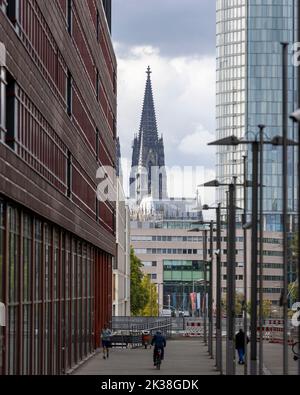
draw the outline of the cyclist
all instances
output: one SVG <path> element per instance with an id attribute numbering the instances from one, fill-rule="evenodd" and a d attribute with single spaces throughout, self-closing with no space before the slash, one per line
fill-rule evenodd
<path id="1" fill-rule="evenodd" d="M 156 355 L 159 349 L 160 351 L 161 349 L 161 360 L 165 359 L 164 358 L 164 349 L 166 346 L 166 340 L 161 331 L 159 329 L 154 336 L 151 342 L 151 345 L 154 346 L 153 358 L 154 366 L 156 366 Z"/>

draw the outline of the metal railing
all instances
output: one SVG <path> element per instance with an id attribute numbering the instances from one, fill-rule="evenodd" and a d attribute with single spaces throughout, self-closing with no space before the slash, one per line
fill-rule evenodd
<path id="1" fill-rule="evenodd" d="M 142 346 L 142 332 L 148 330 L 152 337 L 159 329 L 166 338 L 170 338 L 172 331 L 172 325 L 171 318 L 159 317 L 113 317 L 112 320 L 111 328 L 113 332 L 116 336 L 126 336 L 126 342 L 133 347 L 138 347 Z"/>

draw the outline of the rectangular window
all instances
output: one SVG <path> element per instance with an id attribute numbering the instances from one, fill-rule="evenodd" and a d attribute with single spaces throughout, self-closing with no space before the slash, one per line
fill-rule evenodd
<path id="1" fill-rule="evenodd" d="M 96 128 L 96 159 L 98 162 L 99 158 L 99 139 L 100 135 L 99 130 L 100 129 Z"/>
<path id="2" fill-rule="evenodd" d="M 97 41 L 99 41 L 100 37 L 100 18 L 99 11 L 97 8 L 97 20 L 96 25 L 97 23 L 96 27 Z"/>
<path id="3" fill-rule="evenodd" d="M 19 8 L 19 0 L 8 0 L 7 5 L 7 15 L 11 22 L 12 22 L 16 27 L 18 22 Z"/>
<path id="4" fill-rule="evenodd" d="M 67 80 L 67 89 L 66 91 L 67 95 L 66 99 L 67 105 L 67 112 L 70 117 L 72 114 L 72 76 L 70 72 L 71 71 L 68 71 Z"/>
<path id="5" fill-rule="evenodd" d="M 99 99 L 99 72 L 97 68 L 96 75 L 96 98 L 98 102 Z"/>
<path id="6" fill-rule="evenodd" d="M 8 353 L 9 357 L 8 364 L 8 372 L 11 376 L 17 374 L 17 365 L 19 353 L 18 346 L 18 319 L 19 297 L 19 264 L 18 257 L 20 256 L 19 249 L 19 214 L 18 210 L 12 207 L 9 207 L 9 240 L 8 261 L 9 291 L 8 321 L 8 332 L 9 336 Z"/>
<path id="7" fill-rule="evenodd" d="M 70 198 L 72 194 L 72 156 L 70 151 L 68 149 L 67 167 L 67 197 Z"/>
<path id="8" fill-rule="evenodd" d="M 16 88 L 16 82 L 12 76 L 9 73 L 7 76 L 6 100 L 6 141 L 7 145 L 14 149 L 15 145 L 16 134 L 17 128 L 17 118 L 18 120 L 17 111 Z"/>
<path id="9" fill-rule="evenodd" d="M 111 0 L 102 0 L 103 6 L 107 21 L 110 32 L 111 30 Z"/>
<path id="10" fill-rule="evenodd" d="M 3 140 L 4 136 L 6 120 L 5 122 L 5 117 L 6 91 L 6 72 L 4 67 L 1 67 L 1 58 L 0 61 L 0 141 Z"/>
<path id="11" fill-rule="evenodd" d="M 72 35 L 72 29 L 73 21 L 72 12 L 73 4 L 73 0 L 67 0 L 67 25 L 69 34 Z"/>

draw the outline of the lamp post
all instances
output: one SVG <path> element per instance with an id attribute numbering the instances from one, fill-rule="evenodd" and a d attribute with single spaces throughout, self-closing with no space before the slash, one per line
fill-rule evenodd
<path id="1" fill-rule="evenodd" d="M 222 351 L 222 318 L 221 295 L 222 294 L 221 287 L 222 286 L 221 279 L 221 226 L 221 204 L 219 203 L 216 208 L 209 207 L 208 205 L 203 205 L 201 210 L 216 210 L 216 223 L 217 227 L 216 248 L 216 306 L 216 367 L 220 374 L 223 374 Z M 211 254 L 212 252 L 212 246 L 211 248 Z M 206 184 L 203 185 L 206 186 Z"/>
<path id="2" fill-rule="evenodd" d="M 258 263 L 257 259 L 258 223 L 258 169 L 259 149 L 260 145 L 262 150 L 263 144 L 269 144 L 275 146 L 280 146 L 284 144 L 294 146 L 298 143 L 280 136 L 276 136 L 271 140 L 265 142 L 261 136 L 264 130 L 264 125 L 259 125 L 260 138 L 258 142 L 256 133 L 253 141 L 239 139 L 235 136 L 230 136 L 208 144 L 209 145 L 234 146 L 251 144 L 253 153 L 252 164 L 252 228 L 251 255 L 251 333 L 251 358 L 250 369 L 251 375 L 257 375 L 257 296 L 257 275 Z M 287 143 L 283 143 L 285 139 Z M 261 178 L 264 176 L 261 173 Z M 263 188 L 262 183 L 260 188 Z"/>
<path id="3" fill-rule="evenodd" d="M 207 345 L 207 298 L 206 300 L 207 292 L 207 273 L 206 269 L 207 255 L 207 231 L 208 230 L 204 229 L 203 252 L 204 268 L 204 344 Z"/>
<path id="4" fill-rule="evenodd" d="M 237 208 L 235 204 L 235 192 L 237 186 L 244 186 L 244 184 L 237 184 L 235 177 L 233 182 L 229 184 L 220 183 L 216 180 L 211 181 L 204 184 L 205 187 L 212 187 L 229 186 L 228 204 L 228 223 L 227 246 L 227 312 L 226 316 L 227 330 L 227 334 L 226 370 L 226 375 L 235 375 L 235 365 L 234 361 L 235 347 L 234 343 L 235 337 L 235 305 L 236 283 L 236 212 Z M 220 272 L 218 274 L 219 278 L 218 279 L 217 289 L 219 288 L 221 293 L 221 262 L 219 261 Z M 220 352 L 222 345 L 222 339 L 218 338 L 218 354 L 222 359 L 222 350 L 220 356 Z M 218 295 L 219 300 L 217 304 L 219 308 L 218 310 L 219 318 L 221 318 L 221 295 Z M 221 323 L 218 321 L 218 330 L 221 331 Z M 222 361 L 220 361 L 221 370 L 222 368 Z M 219 247 L 220 245 L 220 234 L 219 236 Z"/>
<path id="5" fill-rule="evenodd" d="M 247 226 L 246 228 L 247 220 L 247 203 L 248 198 L 247 189 L 245 182 L 247 179 L 247 171 L 248 173 L 247 164 L 247 156 L 245 155 L 243 156 L 244 178 L 244 201 L 243 228 L 244 248 L 244 252 L 243 250 L 244 256 L 244 303 L 243 307 L 244 317 L 244 326 L 245 342 L 244 340 L 245 355 L 244 374 L 247 375 L 248 373 L 248 344 L 247 340 L 248 324 L 247 310 L 248 292 L 247 285 L 248 287 L 248 280 L 247 282 L 248 277 L 247 252 Z"/>
<path id="6" fill-rule="evenodd" d="M 287 171 L 288 167 L 287 158 L 287 145 L 288 123 L 288 76 L 287 72 L 288 66 L 288 43 L 282 43 L 282 85 L 283 83 L 282 92 L 282 104 L 283 138 L 282 161 L 282 171 L 283 183 L 282 187 L 283 211 L 283 261 L 284 265 L 283 272 L 284 281 L 283 292 L 283 365 L 283 374 L 288 376 L 288 296 L 288 244 L 287 234 L 288 228 L 287 216 L 288 206 L 287 208 L 288 200 L 288 192 Z"/>
<path id="7" fill-rule="evenodd" d="M 298 261 L 297 265 L 298 287 L 298 301 L 300 301 L 300 147 L 299 145 L 298 154 L 298 167 L 297 165 L 298 173 L 298 208 L 298 212 L 297 235 L 298 233 L 297 242 L 297 248 L 298 252 L 297 261 Z M 300 95 L 298 95 L 299 99 L 298 105 L 299 109 L 290 115 L 290 117 L 294 122 L 298 123 L 298 140 L 300 143 Z M 300 325 L 298 328 L 298 354 L 300 354 Z M 298 92 L 300 92 L 300 66 L 298 66 Z M 300 20 L 300 1 L 298 1 L 298 21 Z M 298 22 L 298 38 L 298 42 L 300 42 L 300 23 Z M 300 375 L 300 357 L 298 360 L 298 375 Z"/>
<path id="8" fill-rule="evenodd" d="M 204 331 L 204 344 L 207 345 L 207 297 L 206 299 L 207 291 L 207 234 L 208 230 L 206 228 L 202 229 L 199 228 L 189 229 L 189 232 L 198 232 L 202 231 L 204 233 L 203 244 L 203 250 L 204 272 Z M 208 307 L 209 329 L 209 333 L 208 352 L 212 357 L 212 349 L 213 327 L 213 317 L 212 310 L 213 312 L 212 303 L 213 303 L 212 296 L 213 283 L 212 272 L 212 260 L 211 260 L 209 269 L 209 284 Z M 202 221 L 198 221 L 194 224 L 203 225 L 210 224 L 210 236 L 211 242 L 213 239 L 213 234 L 214 230 L 213 227 L 214 223 L 213 221 L 207 222 Z M 213 248 L 212 244 L 210 244 L 211 252 Z"/>

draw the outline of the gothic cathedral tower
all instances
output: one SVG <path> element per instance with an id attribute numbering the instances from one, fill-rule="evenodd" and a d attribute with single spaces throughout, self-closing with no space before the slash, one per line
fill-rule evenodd
<path id="1" fill-rule="evenodd" d="M 147 77 L 140 128 L 138 136 L 135 136 L 133 143 L 132 161 L 132 165 L 130 177 L 130 198 L 139 205 L 144 197 L 151 197 L 155 201 L 160 201 L 167 198 L 167 182 L 165 166 L 165 161 L 163 137 L 159 138 L 158 134 L 154 103 L 152 90 L 151 77 L 151 71 L 148 65 L 147 72 Z"/>

